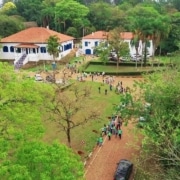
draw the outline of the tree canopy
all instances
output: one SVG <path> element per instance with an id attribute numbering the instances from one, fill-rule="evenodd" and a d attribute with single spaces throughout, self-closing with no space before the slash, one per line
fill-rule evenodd
<path id="1" fill-rule="evenodd" d="M 13 67 L 5 63 L 0 63 L 0 92 L 1 96 L 0 103 L 0 171 L 0 179 L 75 179 L 83 179 L 83 166 L 78 156 L 66 147 L 56 142 L 47 145 L 42 140 L 42 136 L 45 131 L 42 121 L 43 112 L 45 111 L 44 106 L 47 102 L 47 98 L 53 94 L 53 88 L 48 84 L 35 82 L 34 79 L 27 78 L 27 74 L 18 73 L 14 71 Z"/>

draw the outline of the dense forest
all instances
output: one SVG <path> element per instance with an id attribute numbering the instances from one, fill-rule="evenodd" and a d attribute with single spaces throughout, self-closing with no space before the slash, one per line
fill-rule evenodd
<path id="1" fill-rule="evenodd" d="M 13 0 L 4 0 L 2 7 L 0 10 L 0 16 L 1 20 L 0 23 L 1 28 L 0 31 L 0 36 L 5 37 L 25 28 L 23 22 L 28 22 L 35 21 L 39 26 L 48 27 L 53 30 L 79 38 L 97 30 L 102 30 L 109 31 L 119 27 L 125 31 L 134 32 L 137 36 L 143 32 L 143 35 L 156 39 L 156 48 L 162 47 L 157 52 L 160 54 L 166 54 L 178 50 L 180 45 L 180 1 L 178 0 L 103 0 L 99 1 L 85 0 Z"/>

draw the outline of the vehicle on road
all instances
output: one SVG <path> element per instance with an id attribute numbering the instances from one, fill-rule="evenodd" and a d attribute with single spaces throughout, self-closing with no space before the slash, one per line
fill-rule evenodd
<path id="1" fill-rule="evenodd" d="M 133 165 L 129 160 L 123 159 L 118 162 L 120 163 L 117 163 L 117 166 L 116 171 L 114 175 L 114 180 L 129 180 L 131 174 L 133 169 Z"/>

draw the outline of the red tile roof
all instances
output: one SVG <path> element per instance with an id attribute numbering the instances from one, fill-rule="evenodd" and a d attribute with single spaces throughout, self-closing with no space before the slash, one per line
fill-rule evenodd
<path id="1" fill-rule="evenodd" d="M 133 33 L 131 32 L 122 32 L 120 35 L 122 39 L 131 40 L 133 37 Z"/>
<path id="2" fill-rule="evenodd" d="M 83 39 L 106 39 L 107 37 L 108 32 L 104 31 L 96 31 L 98 32 L 94 32 L 90 34 L 83 37 Z M 127 39 L 128 40 L 133 38 L 133 33 L 131 32 L 122 32 L 121 35 L 122 40 L 123 39 Z"/>
<path id="3" fill-rule="evenodd" d="M 43 43 L 48 41 L 46 40 L 50 37 L 49 36 L 57 35 L 58 38 L 59 36 L 60 42 L 61 43 L 69 40 L 73 40 L 75 38 L 73 37 L 56 32 L 47 28 L 39 27 L 33 27 L 21 31 L 17 33 L 1 39 L 1 42 L 6 43 L 4 42 L 11 43 Z"/>
<path id="4" fill-rule="evenodd" d="M 97 32 L 92 32 L 92 33 L 83 37 L 82 39 L 106 39 L 107 37 L 107 32 L 103 31 L 95 31 Z"/>

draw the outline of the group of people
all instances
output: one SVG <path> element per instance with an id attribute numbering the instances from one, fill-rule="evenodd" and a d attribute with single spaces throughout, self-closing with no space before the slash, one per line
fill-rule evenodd
<path id="1" fill-rule="evenodd" d="M 97 140 L 97 144 L 98 146 L 102 146 L 103 142 L 103 137 L 106 136 L 108 137 L 108 140 L 111 140 L 112 135 L 116 136 L 114 137 L 119 137 L 120 140 L 122 137 L 122 122 L 123 122 L 121 117 L 119 116 L 112 116 L 109 121 L 107 125 L 105 123 L 104 125 L 101 129 L 101 133 Z"/>

